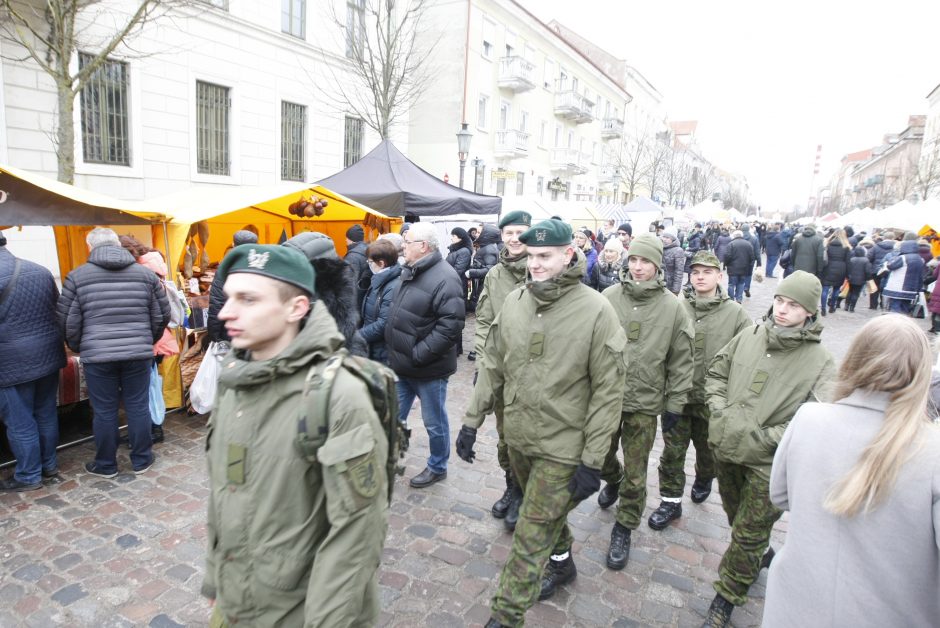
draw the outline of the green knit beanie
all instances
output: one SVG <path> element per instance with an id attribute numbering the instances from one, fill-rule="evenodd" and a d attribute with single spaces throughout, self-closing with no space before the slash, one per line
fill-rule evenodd
<path id="1" fill-rule="evenodd" d="M 774 296 L 779 295 L 790 299 L 798 303 L 812 315 L 816 314 L 819 306 L 822 289 L 819 279 L 814 275 L 805 271 L 797 270 L 780 282 Z"/>
<path id="2" fill-rule="evenodd" d="M 643 233 L 635 238 L 631 241 L 627 252 L 629 256 L 638 256 L 650 260 L 658 269 L 662 267 L 663 248 L 663 244 L 660 238 L 651 233 Z"/>

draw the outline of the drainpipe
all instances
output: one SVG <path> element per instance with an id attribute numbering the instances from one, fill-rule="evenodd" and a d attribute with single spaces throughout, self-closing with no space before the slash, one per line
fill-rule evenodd
<path id="1" fill-rule="evenodd" d="M 466 110 L 467 100 L 468 78 L 469 49 L 470 35 L 470 24 L 472 0 L 467 0 L 467 10 L 466 29 L 464 53 L 464 78 L 463 95 L 461 119 L 462 124 L 466 124 Z"/>

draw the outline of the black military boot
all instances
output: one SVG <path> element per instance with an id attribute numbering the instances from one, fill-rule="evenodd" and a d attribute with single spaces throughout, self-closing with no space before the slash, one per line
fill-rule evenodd
<path id="1" fill-rule="evenodd" d="M 620 483 L 610 483 L 608 482 L 600 492 L 598 498 L 598 503 L 601 509 L 607 509 L 617 501 L 619 494 L 619 489 Z"/>
<path id="2" fill-rule="evenodd" d="M 607 567 L 613 570 L 622 570 L 626 565 L 629 557 L 631 538 L 631 531 L 623 526 L 619 523 L 615 522 L 611 535 L 610 545 L 607 557 Z"/>
<path id="3" fill-rule="evenodd" d="M 550 559 L 547 565 L 541 581 L 541 588 L 539 596 L 539 600 L 544 600 L 553 596 L 559 586 L 566 584 L 574 580 L 577 574 L 577 570 L 569 551 L 566 558 L 562 560 L 558 560 Z"/>
<path id="4" fill-rule="evenodd" d="M 763 556 L 761 560 L 759 569 L 769 568 L 775 556 L 775 552 L 773 548 L 769 547 L 767 551 Z"/>
<path id="5" fill-rule="evenodd" d="M 506 472 L 506 488 L 501 498 L 494 503 L 491 509 L 492 514 L 495 518 L 500 519 L 505 518 L 511 502 L 515 485 L 515 483 L 511 472 Z"/>
<path id="6" fill-rule="evenodd" d="M 704 502 L 709 496 L 712 490 L 712 479 L 707 480 L 696 478 L 691 488 L 691 500 L 697 504 Z"/>
<path id="7" fill-rule="evenodd" d="M 507 530 L 514 531 L 519 517 L 519 512 L 523 500 L 523 496 L 522 492 L 518 486 L 514 484 L 511 500 L 504 520 L 504 524 Z"/>
<path id="8" fill-rule="evenodd" d="M 682 513 L 682 507 L 680 502 L 676 502 L 662 501 L 660 506 L 653 512 L 648 521 L 649 527 L 655 530 L 662 530 L 666 528 L 670 522 L 681 517 Z"/>
<path id="9" fill-rule="evenodd" d="M 491 617 L 486 624 L 484 628 L 509 628 L 492 618 Z"/>
<path id="10" fill-rule="evenodd" d="M 726 628 L 730 622 L 730 616 L 734 608 L 734 605 L 717 593 L 709 608 L 705 623 L 703 623 L 702 628 Z"/>

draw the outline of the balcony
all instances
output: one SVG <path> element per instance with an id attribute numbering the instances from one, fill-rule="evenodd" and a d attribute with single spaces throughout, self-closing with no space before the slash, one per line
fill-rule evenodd
<path id="1" fill-rule="evenodd" d="M 614 139 L 622 137 L 624 124 L 623 121 L 615 118 L 605 118 L 602 124 L 601 135 L 602 139 Z"/>
<path id="2" fill-rule="evenodd" d="M 554 110 L 555 115 L 579 124 L 590 122 L 594 120 L 593 109 L 595 104 L 578 93 L 572 90 L 556 93 L 555 97 Z"/>
<path id="3" fill-rule="evenodd" d="M 494 151 L 495 157 L 518 157 L 528 154 L 528 145 L 530 134 L 522 130 L 496 130 L 496 141 Z"/>
<path id="4" fill-rule="evenodd" d="M 551 151 L 551 170 L 555 172 L 562 172 L 574 175 L 587 173 L 587 166 L 589 159 L 587 155 L 573 148 L 556 148 Z"/>
<path id="5" fill-rule="evenodd" d="M 599 169 L 597 178 L 600 185 L 610 184 L 620 180 L 621 176 L 621 172 L 619 167 L 611 165 L 604 165 Z"/>
<path id="6" fill-rule="evenodd" d="M 519 56 L 501 57 L 499 70 L 498 85 L 501 88 L 510 90 L 516 92 L 521 92 L 533 89 L 535 86 L 535 68 L 534 64 Z"/>

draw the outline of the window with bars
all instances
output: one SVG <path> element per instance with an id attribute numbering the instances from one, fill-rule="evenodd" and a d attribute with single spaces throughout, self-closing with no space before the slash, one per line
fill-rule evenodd
<path id="1" fill-rule="evenodd" d="M 306 177 L 305 168 L 306 106 L 282 101 L 281 116 L 281 180 L 305 181 Z"/>
<path id="2" fill-rule="evenodd" d="M 230 174 L 230 121 L 231 105 L 229 88 L 197 80 L 196 99 L 197 173 L 226 176 Z"/>
<path id="3" fill-rule="evenodd" d="M 128 90 L 128 64 L 119 61 L 105 60 L 94 72 L 82 91 L 80 98 L 80 111 L 83 157 L 84 162 L 114 165 L 130 166 L 129 115 Z M 79 53 L 79 68 L 84 68 L 95 59 L 94 55 Z"/>
<path id="4" fill-rule="evenodd" d="M 282 32 L 289 34 L 302 39 L 305 38 L 305 0 L 282 0 Z"/>
<path id="5" fill-rule="evenodd" d="M 524 193 L 524 182 L 525 174 L 521 171 L 516 172 L 516 195 L 521 197 Z"/>
<path id="6" fill-rule="evenodd" d="M 344 167 L 348 167 L 358 162 L 361 157 L 363 129 L 363 120 L 355 117 L 347 116 L 345 120 L 344 164 Z"/>
<path id="7" fill-rule="evenodd" d="M 365 35 L 365 0 L 347 0 L 346 45 L 346 54 L 347 58 L 353 58 L 362 54 Z"/>

